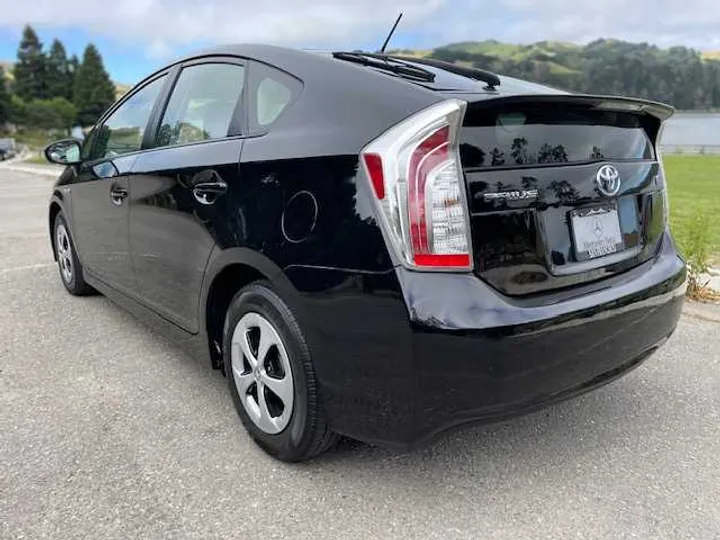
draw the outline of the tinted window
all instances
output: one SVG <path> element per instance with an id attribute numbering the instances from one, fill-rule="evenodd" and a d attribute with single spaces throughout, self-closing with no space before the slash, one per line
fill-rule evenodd
<path id="1" fill-rule="evenodd" d="M 113 157 L 141 149 L 144 132 L 147 125 L 154 105 L 159 95 L 166 77 L 163 75 L 145 86 L 130 97 L 109 117 L 98 131 L 97 136 L 97 141 L 92 151 L 93 158 Z"/>
<path id="2" fill-rule="evenodd" d="M 292 95 L 291 90 L 280 82 L 272 78 L 265 78 L 260 83 L 257 90 L 257 123 L 261 126 L 267 126 L 274 122 L 275 120 L 290 102 Z"/>
<path id="3" fill-rule="evenodd" d="M 157 138 L 157 144 L 161 146 L 181 144 L 227 137 L 229 128 L 242 92 L 244 80 L 244 69 L 241 65 L 214 63 L 191 66 L 183 69 L 177 81 L 161 123 Z"/>
<path id="4" fill-rule="evenodd" d="M 281 71 L 262 64 L 253 64 L 252 71 L 252 81 L 250 93 L 250 127 L 252 132 L 263 131 L 278 119 L 281 114 L 287 109 L 299 92 L 302 86 L 297 79 Z"/>
<path id="5" fill-rule="evenodd" d="M 461 156 L 466 167 L 530 166 L 538 164 L 567 163 L 595 160 L 650 159 L 654 157 L 652 144 L 638 117 L 630 113 L 593 110 L 577 107 L 544 105 L 499 109 L 482 109 L 468 112 L 461 138 Z"/>

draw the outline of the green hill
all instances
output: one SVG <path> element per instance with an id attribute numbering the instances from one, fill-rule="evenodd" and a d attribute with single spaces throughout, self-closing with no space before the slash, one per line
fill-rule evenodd
<path id="1" fill-rule="evenodd" d="M 118 99 L 121 97 L 131 89 L 132 85 L 125 84 L 119 83 L 115 83 L 115 88 L 116 98 Z"/>
<path id="2" fill-rule="evenodd" d="M 505 43 L 494 40 L 488 40 L 479 42 L 467 42 L 453 43 L 439 48 L 446 51 L 464 52 L 472 54 L 492 56 L 500 58 L 505 58 L 520 61 L 539 56 L 546 56 L 551 57 L 559 53 L 576 52 L 582 48 L 582 46 L 571 43 L 556 41 L 543 41 L 528 45 L 513 44 Z"/>
<path id="3" fill-rule="evenodd" d="M 530 80 L 574 91 L 601 94 L 614 94 L 635 96 L 669 103 L 680 109 L 708 109 L 720 107 L 720 51 L 703 53 L 684 47 L 661 48 L 645 43 L 631 43 L 613 39 L 600 39 L 585 45 L 556 41 L 542 41 L 530 44 L 509 44 L 493 40 L 452 43 L 430 50 L 415 51 L 411 50 L 392 51 L 406 55 L 430 57 L 488 69 L 501 74 Z"/>

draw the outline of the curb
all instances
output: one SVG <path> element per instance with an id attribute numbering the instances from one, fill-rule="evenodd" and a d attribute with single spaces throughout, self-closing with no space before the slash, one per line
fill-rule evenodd
<path id="1" fill-rule="evenodd" d="M 693 318 L 709 322 L 720 323 L 720 305 L 716 304 L 697 302 L 686 300 L 682 308 L 683 315 Z"/>
<path id="2" fill-rule="evenodd" d="M 27 174 L 32 174 L 44 176 L 56 179 L 62 172 L 51 168 L 33 167 L 28 166 L 6 165 L 0 166 L 0 171 L 3 170 L 26 173 Z"/>
<path id="3" fill-rule="evenodd" d="M 720 271 L 716 268 L 710 268 L 706 273 L 702 274 L 699 278 L 702 283 L 707 282 L 707 286 L 711 289 L 715 291 L 720 291 Z"/>

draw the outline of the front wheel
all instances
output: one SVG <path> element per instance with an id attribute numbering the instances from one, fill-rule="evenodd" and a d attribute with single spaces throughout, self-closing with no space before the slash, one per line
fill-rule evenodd
<path id="1" fill-rule="evenodd" d="M 74 245 L 71 238 L 67 224 L 61 212 L 57 214 L 54 226 L 54 234 L 55 252 L 61 279 L 67 291 L 74 295 L 79 296 L 93 294 L 95 291 L 84 279 L 83 269 L 76 253 Z"/>
<path id="2" fill-rule="evenodd" d="M 268 453 L 281 460 L 295 462 L 307 460 L 324 452 L 336 441 L 336 436 L 328 428 L 308 347 L 296 320 L 289 308 L 266 282 L 258 282 L 243 288 L 233 299 L 228 310 L 224 331 L 224 361 L 230 391 L 238 413 L 246 429 L 257 444 Z"/>

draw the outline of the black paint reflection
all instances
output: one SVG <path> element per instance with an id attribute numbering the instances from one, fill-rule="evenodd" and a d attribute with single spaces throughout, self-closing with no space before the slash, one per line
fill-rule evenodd
<path id="1" fill-rule="evenodd" d="M 468 111 L 461 137 L 461 155 L 464 165 L 469 168 L 522 166 L 582 162 L 602 160 L 653 159 L 654 154 L 650 138 L 643 127 L 639 118 L 633 114 L 597 110 L 565 105 L 556 106 L 546 105 L 541 107 L 533 105 L 498 107 L 492 109 L 472 108 Z M 507 121 L 508 116 L 512 118 L 512 122 Z"/>
<path id="2" fill-rule="evenodd" d="M 617 198 L 607 198 L 598 191 L 595 179 L 598 165 L 590 164 L 552 168 L 540 167 L 530 169 L 466 170 L 472 213 L 472 236 L 477 274 L 502 292 L 512 295 L 524 295 L 572 286 L 606 277 L 636 265 L 652 256 L 662 235 L 662 230 L 655 220 L 653 206 L 649 201 L 658 195 L 655 178 L 660 171 L 656 162 L 629 162 L 618 165 L 624 183 Z M 569 214 L 574 209 L 585 205 L 616 203 L 625 249 L 630 250 L 639 248 L 639 252 L 618 263 L 604 264 L 600 261 L 592 268 L 574 272 L 563 271 L 578 262 L 573 247 L 573 233 Z M 485 193 L 504 193 L 537 190 L 537 196 L 523 199 L 499 198 L 485 199 Z M 516 155 L 522 157 L 523 145 L 518 144 Z"/>

